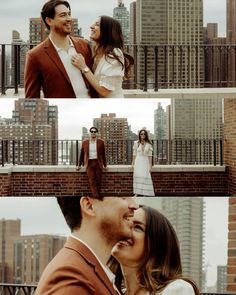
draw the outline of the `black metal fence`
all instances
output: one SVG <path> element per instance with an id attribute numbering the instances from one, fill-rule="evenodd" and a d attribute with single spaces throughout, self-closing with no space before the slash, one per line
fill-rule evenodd
<path id="1" fill-rule="evenodd" d="M 127 45 L 126 49 L 134 58 L 135 62 L 131 79 L 124 82 L 124 88 L 131 89 L 141 89 L 145 91 L 152 89 L 156 91 L 161 88 L 189 88 L 212 87 L 236 87 L 236 45 L 210 45 L 206 44 L 202 45 L 164 45 L 154 44 L 152 45 Z M 7 89 L 14 89 L 15 94 L 18 94 L 18 87 L 22 88 L 24 84 L 23 78 L 25 61 L 27 52 L 34 45 L 22 42 L 18 44 L 0 44 L 0 52 L 1 56 L 0 69 L 0 88 L 2 95 L 6 94 Z"/>
<path id="2" fill-rule="evenodd" d="M 0 283 L 0 295 L 30 295 L 34 294 L 35 291 L 37 286 L 35 285 L 17 284 L 8 284 Z"/>
<path id="3" fill-rule="evenodd" d="M 30 295 L 34 294 L 35 291 L 37 286 L 35 285 L 16 284 L 8 284 L 0 283 L 0 295 Z M 223 292 L 225 293 L 201 293 L 201 295 L 222 295 L 220 294 L 229 295 L 236 295 L 235 293 L 229 293 Z"/>
<path id="4" fill-rule="evenodd" d="M 81 145 L 81 141 L 77 140 L 0 140 L 0 164 L 3 166 L 7 164 L 20 165 L 78 165 Z M 186 164 L 197 165 L 201 164 L 214 165 L 223 165 L 223 144 L 222 140 L 205 140 L 180 139 L 176 140 L 153 140 L 153 165 L 177 165 Z M 133 154 L 133 140 L 105 140 L 106 150 L 106 156 L 108 165 L 131 165 Z"/>

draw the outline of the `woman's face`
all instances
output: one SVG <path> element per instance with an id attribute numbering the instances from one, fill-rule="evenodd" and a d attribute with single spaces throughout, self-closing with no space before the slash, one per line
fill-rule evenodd
<path id="1" fill-rule="evenodd" d="M 119 262 L 122 266 L 133 267 L 138 267 L 145 256 L 145 243 L 146 221 L 146 216 L 144 210 L 140 208 L 134 212 L 132 238 L 128 239 L 127 241 L 123 241 L 119 242 L 114 246 L 112 250 L 112 254 Z"/>
<path id="2" fill-rule="evenodd" d="M 94 24 L 90 26 L 91 31 L 90 34 L 90 38 L 95 41 L 99 39 L 100 35 L 100 18 L 98 18 Z"/>
<path id="3" fill-rule="evenodd" d="M 140 138 L 144 140 L 146 137 L 146 133 L 143 129 L 140 133 Z"/>

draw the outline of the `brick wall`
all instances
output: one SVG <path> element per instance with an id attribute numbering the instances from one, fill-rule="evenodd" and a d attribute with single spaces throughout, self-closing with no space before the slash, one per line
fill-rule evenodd
<path id="1" fill-rule="evenodd" d="M 225 99 L 224 102 L 224 157 L 224 163 L 228 166 L 229 178 L 229 190 L 230 194 L 235 195 L 236 195 L 236 99 Z"/>
<path id="2" fill-rule="evenodd" d="M 0 191 L 0 195 L 5 196 L 9 195 L 18 196 L 28 196 L 77 195 L 86 194 L 90 191 L 88 182 L 86 172 L 76 172 L 72 171 L 68 172 L 58 172 L 53 171 L 49 172 L 22 172 L 12 172 L 10 182 L 8 194 L 6 188 Z M 227 173 L 224 171 L 209 171 L 195 172 L 197 171 L 181 172 L 152 172 L 152 178 L 156 195 L 162 196 L 166 195 L 173 196 L 189 196 L 193 195 L 197 196 L 208 195 L 227 195 L 228 191 L 227 182 Z M 105 172 L 103 176 L 102 185 L 102 192 L 104 196 L 132 196 L 132 192 L 133 176 L 132 172 L 125 171 L 123 172 Z"/>
<path id="3" fill-rule="evenodd" d="M 228 265 L 227 291 L 233 292 L 236 293 L 236 196 L 229 198 L 229 219 L 228 217 L 229 222 L 228 229 L 229 229 L 228 236 L 228 261 L 227 265 Z"/>
<path id="4" fill-rule="evenodd" d="M 0 196 L 7 196 L 12 195 L 11 186 L 11 174 L 6 173 L 2 174 L 0 172 Z"/>

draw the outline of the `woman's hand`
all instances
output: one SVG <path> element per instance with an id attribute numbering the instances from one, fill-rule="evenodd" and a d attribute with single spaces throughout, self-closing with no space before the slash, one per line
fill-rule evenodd
<path id="1" fill-rule="evenodd" d="M 86 66 L 87 68 L 86 62 L 85 64 L 85 60 L 82 54 L 77 54 L 79 53 L 75 54 L 74 54 L 71 59 L 71 61 L 72 65 L 73 65 L 80 70 L 83 70 Z"/>

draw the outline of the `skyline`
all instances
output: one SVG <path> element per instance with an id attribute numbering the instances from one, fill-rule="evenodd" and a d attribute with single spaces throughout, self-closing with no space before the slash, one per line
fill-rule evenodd
<path id="1" fill-rule="evenodd" d="M 0 198 L 1 207 L 0 205 L 0 218 L 13 219 L 20 218 L 22 221 L 21 225 L 22 229 L 22 235 L 37 234 L 70 235 L 69 230 L 60 211 L 55 198 L 49 197 L 38 198 L 26 197 L 17 198 L 18 202 L 17 207 L 15 205 L 16 197 Z M 227 264 L 227 229 L 228 207 L 228 197 L 205 197 L 206 225 L 205 231 L 206 235 L 205 246 L 205 262 L 203 265 L 209 264 L 207 278 L 208 286 L 212 286 L 216 281 L 216 266 L 218 265 Z M 145 198 L 139 198 L 139 203 L 145 203 Z M 148 201 L 153 198 L 155 204 L 155 198 L 150 197 Z"/>
<path id="2" fill-rule="evenodd" d="M 1 43 L 10 43 L 12 38 L 12 30 L 16 30 L 20 33 L 22 40 L 27 41 L 29 38 L 29 18 L 34 17 L 39 17 L 41 9 L 46 0 L 41 0 L 33 5 L 31 0 L 24 0 L 20 1 L 12 0 L 4 1 L 1 6 L 0 21 L 0 26 L 5 28 L 1 31 L 1 35 L 0 37 Z M 117 0 L 102 0 L 95 2 L 91 0 L 81 0 L 79 4 L 77 0 L 69 0 L 72 12 L 72 17 L 78 18 L 79 25 L 82 29 L 82 34 L 87 40 L 89 37 L 90 27 L 100 15 L 113 15 L 113 10 L 117 5 Z M 203 0 L 204 16 L 204 27 L 207 23 L 214 22 L 219 24 L 218 28 L 219 30 L 219 36 L 225 36 L 226 26 L 226 1 L 218 0 Z M 129 9 L 129 4 L 134 1 L 129 0 L 123 0 L 124 4 Z M 17 13 L 13 13 L 13 11 L 17 11 Z"/>
<path id="3" fill-rule="evenodd" d="M 95 99 L 91 100 L 81 99 L 81 101 L 64 99 L 49 99 L 49 105 L 58 105 L 58 121 L 59 139 L 76 139 L 82 137 L 82 127 L 90 128 L 93 124 L 93 118 L 100 118 L 102 113 L 116 113 L 116 117 L 123 117 L 128 119 L 128 123 L 131 127 L 132 131 L 136 133 L 142 128 L 145 127 L 152 133 L 154 133 L 154 111 L 157 107 L 160 101 L 164 108 L 170 103 L 170 99 L 150 99 L 146 100 L 134 99 L 111 99 L 107 100 Z M 0 117 L 5 118 L 11 118 L 14 107 L 14 100 L 4 99 L 0 99 Z"/>

